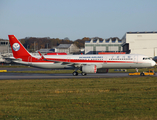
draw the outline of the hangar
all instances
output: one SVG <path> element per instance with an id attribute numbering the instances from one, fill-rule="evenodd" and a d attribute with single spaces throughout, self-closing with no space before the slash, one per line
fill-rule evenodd
<path id="1" fill-rule="evenodd" d="M 1 54 L 8 53 L 9 53 L 11 49 L 9 45 L 9 41 L 5 40 L 1 40 L 3 41 L 0 41 L 0 52 Z"/>
<path id="2" fill-rule="evenodd" d="M 122 40 L 123 45 L 128 44 L 129 44 L 129 49 L 131 50 L 130 53 L 133 54 L 141 54 L 151 57 L 157 56 L 157 32 L 127 32 L 121 40 Z"/>
<path id="3" fill-rule="evenodd" d="M 119 38 L 114 38 L 104 39 L 100 41 L 100 40 L 96 38 L 97 39 L 91 39 L 90 41 L 86 41 L 85 44 L 85 54 L 98 54 L 100 52 L 118 52 L 122 51 L 122 40 L 118 39 Z"/>
<path id="4" fill-rule="evenodd" d="M 104 39 L 100 41 L 99 39 L 91 39 L 90 41 L 86 41 L 85 44 L 85 54 L 98 54 L 100 52 L 124 52 L 128 54 L 142 54 L 151 57 L 157 56 L 157 32 L 126 32 L 126 34 L 121 38 L 123 39 L 115 38 Z"/>

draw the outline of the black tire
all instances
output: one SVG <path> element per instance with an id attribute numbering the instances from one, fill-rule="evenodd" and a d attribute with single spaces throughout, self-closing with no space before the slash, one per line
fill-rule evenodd
<path id="1" fill-rule="evenodd" d="M 82 71 L 81 75 L 84 76 L 87 74 L 83 72 Z"/>
<path id="2" fill-rule="evenodd" d="M 143 72 L 139 75 L 144 76 L 145 74 Z"/>
<path id="3" fill-rule="evenodd" d="M 78 74 L 78 72 L 73 72 L 73 74 L 72 72 L 73 76 L 77 76 Z"/>
<path id="4" fill-rule="evenodd" d="M 76 72 L 76 75 L 78 75 L 78 72 Z"/>

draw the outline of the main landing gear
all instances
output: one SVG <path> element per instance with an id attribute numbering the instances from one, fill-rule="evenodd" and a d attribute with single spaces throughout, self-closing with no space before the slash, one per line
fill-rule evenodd
<path id="1" fill-rule="evenodd" d="M 72 76 L 77 76 L 78 74 L 77 70 L 76 72 L 75 70 L 72 74 L 74 75 Z M 81 75 L 83 76 L 88 75 L 86 73 L 82 72 Z"/>
<path id="2" fill-rule="evenodd" d="M 78 74 L 77 70 L 76 72 L 75 70 L 72 74 L 74 75 L 72 76 L 77 76 Z"/>

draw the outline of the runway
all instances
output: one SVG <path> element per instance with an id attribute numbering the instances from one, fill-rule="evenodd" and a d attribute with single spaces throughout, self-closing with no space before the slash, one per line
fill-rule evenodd
<path id="1" fill-rule="evenodd" d="M 87 74 L 86 76 L 82 76 L 80 73 L 78 76 L 74 76 L 71 74 L 45 74 L 37 73 L 39 74 L 29 73 L 0 73 L 0 80 L 6 80 L 6 79 L 10 80 L 17 79 L 15 80 L 26 79 L 61 79 L 65 78 L 63 79 L 67 78 L 65 79 L 72 78 L 100 78 L 115 77 L 127 77 L 128 75 L 128 73 L 113 73 L 97 74 Z"/>
<path id="2" fill-rule="evenodd" d="M 82 79 L 85 78 L 104 78 L 119 77 L 145 77 L 143 76 L 129 76 L 128 73 L 103 73 L 99 74 L 101 73 L 95 74 L 87 74 L 86 76 L 82 76 L 80 73 L 78 76 L 74 76 L 71 74 L 49 74 L 33 73 L 11 73 L 11 71 L 32 71 L 42 70 L 44 69 L 32 68 L 0 68 L 0 70 L 5 69 L 8 71 L 10 71 L 8 74 L 8 72 L 4 73 L 0 73 L 0 80 L 15 80 L 30 79 L 61 79 L 78 78 Z M 156 75 L 153 77 L 157 77 L 157 73 Z"/>

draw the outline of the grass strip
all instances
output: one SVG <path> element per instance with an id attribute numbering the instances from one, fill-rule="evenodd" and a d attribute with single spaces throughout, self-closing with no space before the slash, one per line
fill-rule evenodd
<path id="1" fill-rule="evenodd" d="M 0 119 L 15 120 L 26 120 L 30 119 L 35 120 L 72 120 L 102 120 L 106 119 L 109 120 L 113 119 L 118 120 L 128 120 L 132 119 L 141 120 L 153 120 L 157 119 L 157 79 L 154 77 L 145 77 L 129 78 L 126 77 L 122 78 L 109 78 L 77 79 L 56 79 L 48 80 L 44 79 L 40 80 L 0 80 Z"/>

